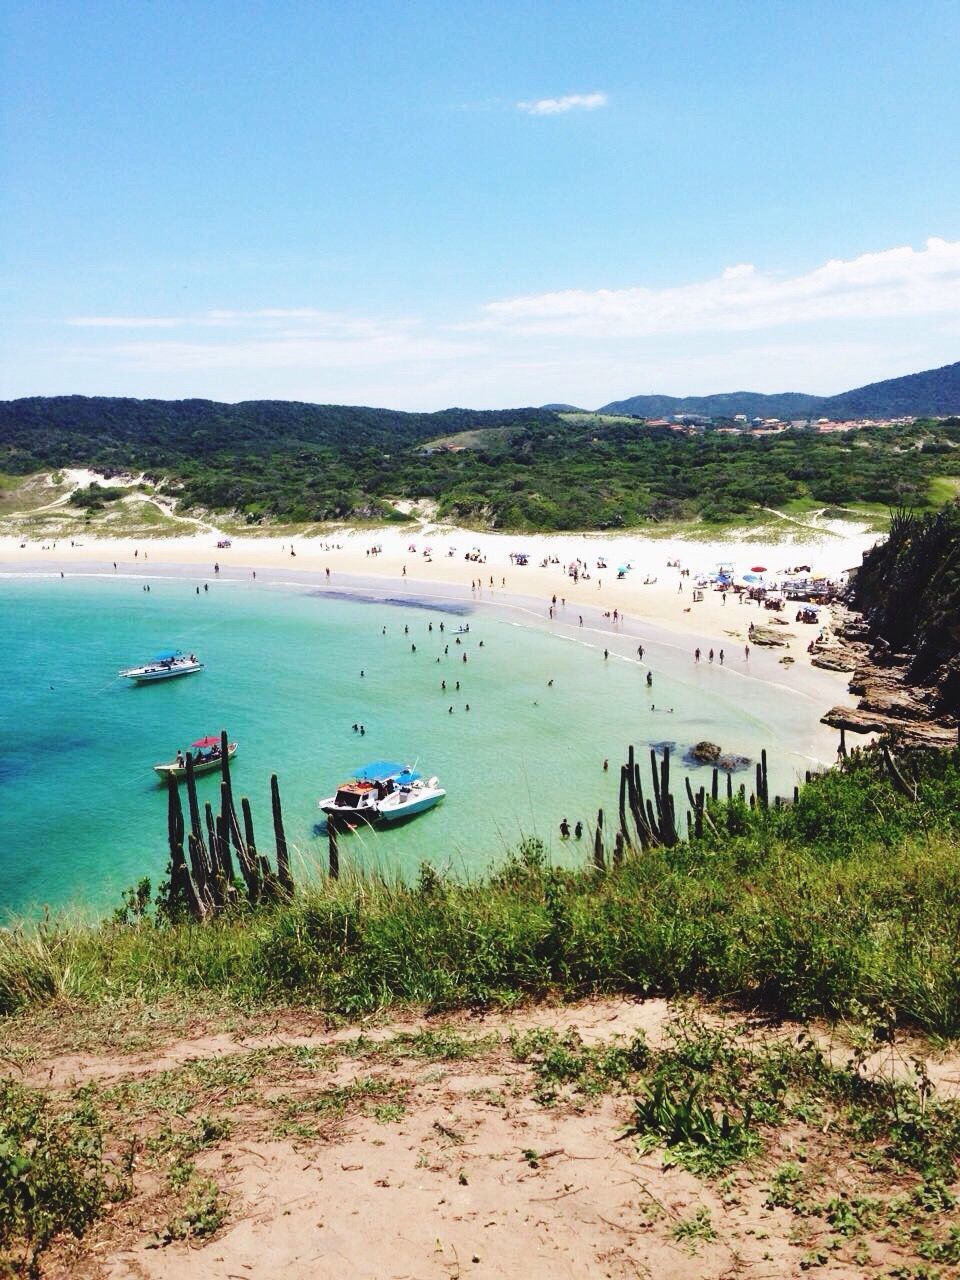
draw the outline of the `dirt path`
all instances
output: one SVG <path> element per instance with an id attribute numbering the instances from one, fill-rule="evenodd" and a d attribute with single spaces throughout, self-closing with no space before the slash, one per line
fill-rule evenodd
<path id="1" fill-rule="evenodd" d="M 731 1034 L 750 1044 L 795 1043 L 798 1028 L 746 1023 L 714 1012 L 695 1014 L 695 1026 L 665 1002 L 612 999 L 559 1007 L 536 1006 L 512 1012 L 329 1028 L 321 1015 L 291 1010 L 218 1028 L 215 1016 L 167 1037 L 158 1026 L 155 1048 L 116 1052 L 109 1041 L 124 1042 L 124 1019 L 84 1028 L 82 1015 L 24 1027 L 11 1039 L 11 1060 L 21 1062 L 20 1079 L 66 1100 L 80 1087 L 110 1121 L 108 1129 L 136 1148 L 132 1195 L 112 1208 L 81 1242 L 60 1242 L 44 1258 L 41 1275 L 94 1280 L 222 1280 L 266 1276 L 360 1280 L 521 1276 L 539 1280 L 589 1276 L 773 1280 L 816 1272 L 836 1279 L 888 1275 L 905 1260 L 903 1239 L 882 1231 L 837 1234 L 819 1217 L 770 1199 L 775 1171 L 798 1159 L 824 1203 L 845 1203 L 880 1185 L 859 1153 L 844 1152 L 821 1121 L 804 1128 L 794 1119 L 765 1135 L 762 1152 L 720 1176 L 694 1176 L 664 1154 L 626 1136 L 640 1082 L 633 1069 L 681 1037 Z M 912 1045 L 868 1059 L 861 1071 L 910 1075 Z M 930 1070 L 945 1088 L 956 1088 L 960 1061 L 945 1057 Z M 825 1030 L 818 1033 L 839 1065 L 851 1051 Z M 635 1064 L 610 1073 L 616 1055 Z"/>

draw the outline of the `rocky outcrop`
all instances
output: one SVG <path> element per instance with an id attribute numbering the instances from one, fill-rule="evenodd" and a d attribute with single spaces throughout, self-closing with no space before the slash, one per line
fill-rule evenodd
<path id="1" fill-rule="evenodd" d="M 869 638 L 869 627 L 863 619 L 845 609 L 837 609 L 833 616 L 838 631 L 815 644 L 812 664 L 829 669 L 850 672 L 849 690 L 859 698 L 857 707 L 835 706 L 821 719 L 824 724 L 856 733 L 882 733 L 896 738 L 905 745 L 949 746 L 958 744 L 957 718 L 943 713 L 939 685 L 911 683 L 913 655 L 905 651 L 895 651 L 881 640 Z"/>
<path id="2" fill-rule="evenodd" d="M 752 645 L 763 647 L 786 647 L 795 635 L 787 631 L 779 630 L 774 627 L 751 623 L 749 629 L 749 640 Z"/>

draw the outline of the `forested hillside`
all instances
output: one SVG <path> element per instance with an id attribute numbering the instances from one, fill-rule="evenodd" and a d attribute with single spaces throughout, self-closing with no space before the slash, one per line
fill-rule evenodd
<path id="1" fill-rule="evenodd" d="M 488 412 L 453 409 L 433 414 L 408 414 L 372 408 L 261 402 L 231 405 L 202 401 L 146 401 L 69 397 L 0 403 L 0 472 L 23 474 L 75 465 L 147 473 L 187 506 L 234 512 L 252 523 L 271 516 L 297 522 L 397 515 L 393 501 L 431 499 L 442 517 L 499 529 L 605 529 L 695 518 L 719 521 L 739 518 L 759 507 L 781 507 L 792 502 L 837 506 L 855 503 L 919 506 L 929 503 L 937 477 L 960 477 L 960 419 L 824 436 L 797 430 L 770 437 L 682 434 L 638 422 L 564 418 L 543 408 Z M 938 503 L 951 491 L 951 481 L 940 480 Z"/>
<path id="2" fill-rule="evenodd" d="M 638 395 L 606 404 L 599 412 L 614 414 L 620 413 L 652 418 L 682 413 L 702 414 L 713 417 L 742 414 L 788 420 L 823 416 L 841 421 L 860 417 L 889 418 L 905 416 L 925 417 L 960 413 L 960 366 L 959 362 L 935 369 L 873 383 L 829 397 L 790 392 L 765 395 L 751 392 L 736 392 L 699 396 L 677 397 L 661 395 Z"/>

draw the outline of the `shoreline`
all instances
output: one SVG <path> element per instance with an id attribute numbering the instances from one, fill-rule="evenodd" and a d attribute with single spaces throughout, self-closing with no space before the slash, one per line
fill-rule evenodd
<path id="1" fill-rule="evenodd" d="M 549 622 L 548 609 L 555 595 L 558 614 L 575 619 L 594 610 L 624 615 L 629 623 L 658 627 L 685 638 L 690 647 L 743 648 L 750 623 L 766 621 L 764 609 L 707 588 L 702 601 L 693 602 L 693 577 L 725 563 L 747 568 L 764 564 L 772 573 L 802 563 L 834 580 L 856 565 L 877 536 L 857 529 L 843 536 L 827 529 L 819 541 L 702 543 L 605 533 L 519 535 L 472 531 L 425 525 L 419 528 L 339 529 L 323 537 L 237 537 L 226 550 L 215 545 L 224 536 L 214 528 L 179 537 L 69 540 L 22 546 L 20 537 L 0 536 L 0 572 L 43 569 L 52 574 L 100 570 L 144 576 L 151 569 L 166 566 L 177 572 L 204 570 L 213 581 L 215 564 L 220 564 L 220 579 L 266 571 L 316 576 L 333 587 L 359 577 L 399 590 L 406 584 L 425 590 L 459 589 L 476 602 L 522 598 L 528 608 Z M 793 658 L 797 668 L 810 666 L 806 648 L 814 629 L 789 621 L 784 630 L 795 637 L 776 654 Z M 591 575 L 575 583 L 565 567 L 579 559 Z M 527 553 L 526 566 L 512 564 L 510 553 Z M 618 565 L 633 566 L 623 579 L 617 579 Z M 692 575 L 685 578 L 669 562 L 677 562 Z M 464 559 L 475 548 L 481 560 Z M 597 569 L 597 560 L 605 560 L 608 568 Z"/>
<path id="2" fill-rule="evenodd" d="M 814 628 L 790 623 L 783 631 L 795 637 L 785 647 L 769 650 L 751 644 L 749 658 L 743 656 L 749 622 L 763 622 L 763 610 L 754 604 L 723 603 L 720 593 L 707 590 L 703 602 L 683 613 L 691 587 L 677 593 L 678 570 L 667 570 L 673 581 L 644 585 L 634 569 L 635 586 L 610 574 L 589 599 L 593 580 L 575 585 L 555 564 L 549 569 L 504 567 L 443 557 L 426 563 L 408 553 L 393 574 L 383 571 L 396 566 L 386 556 L 362 557 L 366 565 L 357 565 L 357 548 L 312 552 L 298 551 L 294 558 L 271 543 L 253 565 L 246 546 L 213 552 L 221 557 L 221 572 L 215 574 L 207 540 L 188 539 L 190 558 L 157 556 L 172 549 L 164 539 L 138 545 L 139 556 L 122 559 L 121 547 L 106 543 L 51 548 L 36 560 L 34 547 L 18 553 L 18 559 L 0 552 L 0 580 L 20 578 L 68 579 L 179 580 L 264 590 L 291 590 L 386 605 L 397 604 L 440 608 L 455 613 L 487 612 L 506 622 L 598 650 L 609 649 L 610 658 L 657 671 L 658 657 L 674 669 L 685 653 L 694 667 L 694 648 L 702 648 L 701 668 L 730 687 L 716 691 L 741 704 L 752 697 L 783 697 L 808 703 L 811 732 L 830 733 L 819 721 L 831 707 L 856 704 L 848 689 L 849 675 L 812 666 L 805 645 Z M 548 597 L 511 589 L 511 578 L 544 590 L 552 589 Z M 727 647 L 726 663 L 708 663 L 708 650 Z M 469 573 L 486 572 L 486 586 L 471 591 Z M 489 587 L 490 569 L 499 569 L 495 582 L 507 579 L 507 586 Z M 623 597 L 648 606 L 627 612 Z M 559 599 L 552 619 L 548 613 L 554 590 Z M 570 591 L 565 608 L 559 602 L 567 583 Z M 433 572 L 431 578 L 414 576 L 422 567 Z M 113 559 L 102 558 L 104 551 L 117 553 L 116 570 Z M 783 655 L 796 659 L 790 666 L 780 662 Z M 606 614 L 618 608 L 618 622 Z M 406 577 L 401 571 L 404 562 L 410 564 Z"/>

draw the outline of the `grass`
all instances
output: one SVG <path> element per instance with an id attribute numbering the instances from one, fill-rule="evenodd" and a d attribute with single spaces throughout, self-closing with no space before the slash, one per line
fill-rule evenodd
<path id="1" fill-rule="evenodd" d="M 432 1106 L 434 1064 L 458 1064 L 501 1082 L 516 1106 L 523 1097 L 557 1112 L 595 1108 L 601 1095 L 613 1096 L 629 1120 L 619 1131 L 608 1116 L 609 1142 L 632 1144 L 646 1167 L 679 1165 L 730 1203 L 754 1185 L 765 1210 L 790 1215 L 793 1239 L 806 1268 L 869 1256 L 870 1245 L 891 1240 L 912 1266 L 955 1266 L 960 1258 L 960 1223 L 953 1183 L 960 1158 L 960 1102 L 933 1097 L 920 1070 L 912 1080 L 867 1067 L 862 1051 L 839 1055 L 804 1034 L 747 1033 L 743 1018 L 720 1018 L 678 1006 L 655 1046 L 641 1034 L 585 1044 L 577 1034 L 540 1028 L 503 1035 L 441 1024 L 374 1040 L 363 1034 L 310 1046 L 283 1045 L 179 1062 L 177 1068 L 45 1093 L 4 1082 L 0 1108 L 0 1274 L 31 1275 L 57 1235 L 85 1235 L 114 1201 L 131 1201 L 123 1216 L 145 1221 L 149 1249 L 181 1240 L 203 1241 L 229 1219 L 230 1204 L 210 1170 L 226 1165 L 232 1149 L 278 1140 L 327 1152 L 366 1123 L 372 1136 L 408 1119 L 417 1127 L 424 1099 Z M 683 1217 L 653 1200 L 667 1216 L 660 1226 L 691 1254 L 721 1236 L 706 1206 L 693 1204 Z M 561 1153 L 518 1143 L 513 1157 L 535 1173 Z M 435 1141 L 451 1152 L 466 1150 L 463 1133 L 434 1119 Z M 459 1185 L 471 1185 L 469 1155 L 459 1153 L 449 1167 Z"/>
<path id="2" fill-rule="evenodd" d="M 718 812 L 719 834 L 628 858 L 616 872 L 600 877 L 590 868 L 564 870 L 547 865 L 542 846 L 530 841 L 486 880 L 459 884 L 436 872 L 412 884 L 350 877 L 306 888 L 292 902 L 195 926 L 122 916 L 94 927 L 57 920 L 0 931 L 0 1014 L 35 1008 L 60 997 L 90 1003 L 171 997 L 307 1004 L 347 1018 L 406 1003 L 437 1011 L 461 1006 L 506 1005 L 552 993 L 567 996 L 614 992 L 732 997 L 792 1017 L 865 1015 L 879 1022 L 905 1023 L 944 1036 L 960 1035 L 960 901 L 954 889 L 960 867 L 960 764 L 949 752 L 924 761 L 917 804 L 895 792 L 873 755 L 817 779 L 788 808 L 754 812 L 739 804 Z"/>

